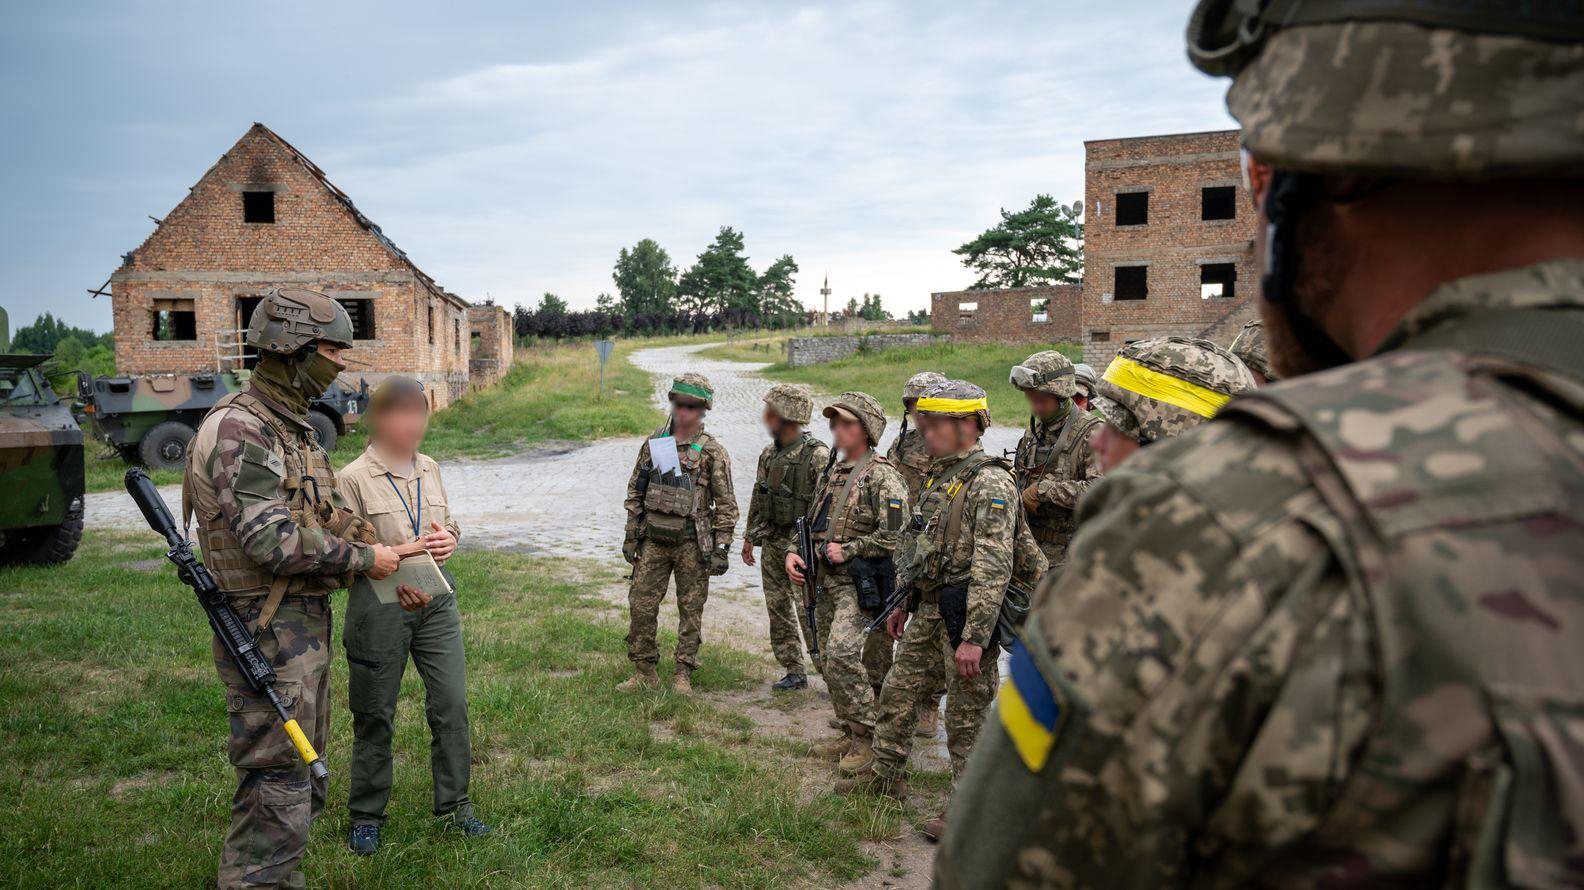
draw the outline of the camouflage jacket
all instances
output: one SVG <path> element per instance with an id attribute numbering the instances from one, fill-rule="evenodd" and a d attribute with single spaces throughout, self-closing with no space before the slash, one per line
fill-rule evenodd
<path id="1" fill-rule="evenodd" d="M 787 446 L 773 441 L 760 453 L 746 521 L 745 538 L 751 545 L 760 546 L 773 537 L 784 537 L 791 532 L 796 518 L 807 513 L 823 470 L 829 458 L 829 447 L 806 432 Z"/>
<path id="2" fill-rule="evenodd" d="M 702 426 L 691 438 L 677 443 L 679 457 L 693 478 L 699 492 L 694 515 L 700 547 L 706 552 L 729 547 L 739 512 L 733 489 L 729 456 L 718 440 L 703 430 Z M 625 535 L 630 540 L 638 536 L 642 526 L 645 484 L 641 481 L 653 467 L 647 438 L 640 448 L 628 485 L 624 505 L 627 515 Z"/>
<path id="3" fill-rule="evenodd" d="M 917 507 L 924 482 L 929 474 L 932 462 L 920 431 L 916 429 L 908 429 L 894 439 L 887 453 L 887 458 L 901 475 L 907 487 L 910 505 Z"/>
<path id="4" fill-rule="evenodd" d="M 1584 364 L 1576 350 L 1584 320 L 1584 261 L 1550 263 L 1446 283 L 1413 310 L 1375 358 L 1289 381 L 1231 403 L 1215 421 L 1140 453 L 1087 494 L 1065 571 L 1042 585 L 998 706 L 1000 730 L 983 735 L 953 804 L 953 823 L 937 860 L 936 884 L 943 887 L 1380 886 L 1559 886 L 1584 884 L 1584 771 L 1575 740 L 1584 729 Z M 1549 343 L 1531 327 L 1521 339 L 1500 333 L 1525 310 L 1545 328 L 1574 328 Z"/>
<path id="5" fill-rule="evenodd" d="M 1068 402 L 1065 415 L 1050 425 L 1033 419 L 1017 446 L 1015 466 L 1024 486 L 1034 485 L 1038 506 L 1027 514 L 1031 530 L 1037 542 L 1066 542 L 1073 534 L 1078 499 L 1100 474 L 1088 441 L 1101 420 Z"/>
<path id="6" fill-rule="evenodd" d="M 250 387 L 240 394 L 256 399 L 273 416 L 266 422 L 228 397 L 205 418 L 192 441 L 183 497 L 198 519 L 204 556 L 223 588 L 240 595 L 265 592 L 271 576 L 319 576 L 320 583 L 309 584 L 321 593 L 342 585 L 336 577 L 367 570 L 373 566 L 374 552 L 366 543 L 337 536 L 331 529 L 362 527 L 348 509 L 326 459 L 312 437 L 311 426 Z M 314 477 L 311 484 L 305 484 L 301 472 Z M 287 592 L 299 592 L 300 584 L 294 584 Z"/>
<path id="7" fill-rule="evenodd" d="M 987 461 L 965 476 L 953 473 L 963 461 L 983 461 L 986 453 L 976 444 L 972 449 L 935 462 L 931 476 L 925 481 L 923 497 L 917 512 L 922 518 L 922 527 L 907 543 L 898 577 L 913 583 L 927 601 L 934 601 L 942 586 L 968 585 L 968 613 L 962 640 L 984 646 L 991 636 L 1012 574 L 1018 504 L 1013 478 L 999 459 Z M 964 488 L 962 522 L 954 541 L 949 539 L 948 506 L 960 486 Z"/>
<path id="8" fill-rule="evenodd" d="M 894 554 L 908 520 L 907 493 L 901 476 L 885 458 L 875 455 L 849 494 L 845 506 L 837 501 L 857 465 L 852 461 L 838 461 L 823 479 L 814 499 L 815 511 L 829 498 L 831 502 L 827 514 L 829 523 L 824 532 L 813 535 L 821 551 L 826 541 L 839 543 L 845 558 L 883 559 Z M 797 542 L 794 538 L 788 545 L 787 553 L 796 553 Z"/>

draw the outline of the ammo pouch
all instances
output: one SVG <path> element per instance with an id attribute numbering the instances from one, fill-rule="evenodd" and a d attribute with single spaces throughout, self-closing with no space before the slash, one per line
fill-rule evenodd
<path id="1" fill-rule="evenodd" d="M 950 646 L 954 649 L 961 644 L 967 616 L 967 601 L 968 585 L 945 585 L 939 589 L 937 606 L 946 629 Z"/>
<path id="2" fill-rule="evenodd" d="M 664 544 L 681 544 L 689 539 L 688 524 L 692 517 L 695 499 L 695 489 L 691 476 L 662 476 L 650 480 L 644 495 L 645 539 Z"/>
<path id="3" fill-rule="evenodd" d="M 1001 602 L 996 624 L 984 648 L 991 649 L 999 643 L 1010 651 L 1015 631 L 1020 628 L 1026 619 L 1030 608 L 1030 592 L 1014 582 L 1009 584 Z M 938 609 L 946 629 L 950 645 L 954 649 L 962 643 L 967 617 L 967 585 L 948 585 L 939 589 Z"/>
<path id="4" fill-rule="evenodd" d="M 895 590 L 895 566 L 892 558 L 888 556 L 880 559 L 854 558 L 847 563 L 848 573 L 854 582 L 857 592 L 858 605 L 863 612 L 871 617 L 878 615 Z"/>

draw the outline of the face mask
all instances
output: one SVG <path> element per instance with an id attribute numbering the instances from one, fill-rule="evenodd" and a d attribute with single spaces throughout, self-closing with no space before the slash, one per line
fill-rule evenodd
<path id="1" fill-rule="evenodd" d="M 300 391 L 310 398 L 315 398 L 323 394 L 339 373 L 345 370 L 347 365 L 336 362 L 319 352 L 314 352 L 304 361 L 300 363 L 296 383 Z"/>

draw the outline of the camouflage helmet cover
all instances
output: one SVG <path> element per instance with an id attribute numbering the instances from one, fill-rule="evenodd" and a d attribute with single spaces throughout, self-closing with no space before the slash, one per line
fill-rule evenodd
<path id="1" fill-rule="evenodd" d="M 886 418 L 881 404 L 870 395 L 860 392 L 845 392 L 821 412 L 825 418 L 844 416 L 857 419 L 862 425 L 871 446 L 878 445 L 886 425 Z"/>
<path id="2" fill-rule="evenodd" d="M 914 409 L 920 415 L 935 415 L 960 417 L 977 416 L 981 430 L 987 429 L 991 424 L 986 393 L 981 387 L 964 380 L 947 380 L 930 386 L 920 398 Z"/>
<path id="3" fill-rule="evenodd" d="M 904 403 L 920 398 L 929 387 L 936 384 L 946 382 L 947 378 L 943 374 L 933 371 L 924 371 L 912 375 L 904 384 L 902 396 Z"/>
<path id="4" fill-rule="evenodd" d="M 800 387 L 786 384 L 777 384 L 770 389 L 762 399 L 767 407 L 777 415 L 787 421 L 798 424 L 805 424 L 809 422 L 812 414 L 813 402 L 809 394 Z"/>
<path id="5" fill-rule="evenodd" d="M 713 389 L 708 379 L 703 375 L 696 372 L 686 372 L 674 378 L 668 391 L 668 400 L 673 403 L 682 398 L 702 403 L 706 410 L 713 407 Z"/>
<path id="6" fill-rule="evenodd" d="M 1208 420 L 1233 396 L 1251 392 L 1257 387 L 1247 367 L 1230 352 L 1206 340 L 1175 337 L 1140 340 L 1125 346 L 1112 362 L 1099 382 L 1094 406 L 1107 422 L 1129 437 L 1144 443 L 1173 437 Z"/>
<path id="7" fill-rule="evenodd" d="M 1584 167 L 1584 120 L 1577 97 L 1584 95 L 1584 8 L 1576 3 L 1470 3 L 1465 0 L 1386 0 L 1364 3 L 1275 0 L 1258 4 L 1221 0 L 1201 0 L 1188 23 L 1189 56 L 1207 74 L 1233 76 L 1226 103 L 1242 127 L 1244 146 L 1259 159 L 1283 169 L 1321 173 L 1341 171 L 1460 178 L 1490 178 L 1552 171 L 1577 176 Z"/>
<path id="8" fill-rule="evenodd" d="M 1245 363 L 1249 368 L 1263 376 L 1268 382 L 1280 379 L 1271 368 L 1264 334 L 1262 321 L 1254 320 L 1245 324 L 1239 333 L 1228 347 L 1229 351 Z"/>
<path id="9" fill-rule="evenodd" d="M 1029 356 L 1020 364 L 1011 369 L 1009 382 L 1021 391 L 1038 391 L 1062 398 L 1071 398 L 1076 392 L 1075 366 L 1067 357 L 1055 350 L 1036 352 Z"/>
<path id="10" fill-rule="evenodd" d="M 262 351 L 289 356 L 308 344 L 323 340 L 348 348 L 353 347 L 353 329 L 349 315 L 340 303 L 324 294 L 300 288 L 277 288 L 267 293 L 253 311 L 245 338 L 246 345 Z"/>
<path id="11" fill-rule="evenodd" d="M 1093 367 L 1086 363 L 1079 363 L 1074 366 L 1075 382 L 1080 393 L 1091 400 L 1095 395 L 1098 377 Z"/>

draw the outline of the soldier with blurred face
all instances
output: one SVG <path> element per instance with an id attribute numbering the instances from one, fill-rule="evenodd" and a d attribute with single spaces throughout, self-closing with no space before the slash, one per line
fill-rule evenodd
<path id="1" fill-rule="evenodd" d="M 221 399 L 205 418 L 194 437 L 183 483 L 184 515 L 196 519 L 204 561 L 278 675 L 276 688 L 316 751 L 326 750 L 329 725 L 331 594 L 361 572 L 380 579 L 397 569 L 398 550 L 374 542 L 370 528 L 348 509 L 328 460 L 306 418 L 309 404 L 345 369 L 341 354 L 353 344 L 352 324 L 343 306 L 327 296 L 295 287 L 270 291 L 254 310 L 244 339 L 260 356 L 246 387 Z M 220 888 L 304 887 L 301 865 L 312 822 L 325 805 L 325 781 L 311 778 L 268 698 L 253 690 L 216 639 L 213 657 L 225 689 L 231 736 L 228 756 L 238 775 L 229 828 L 220 856 L 218 882 Z"/>
<path id="2" fill-rule="evenodd" d="M 1252 373 L 1257 384 L 1261 386 L 1280 379 L 1271 366 L 1266 345 L 1262 322 L 1256 319 L 1246 323 L 1228 348 L 1230 352 L 1242 360 Z"/>
<path id="3" fill-rule="evenodd" d="M 1077 363 L 1074 367 L 1076 392 L 1072 398 L 1074 403 L 1080 410 L 1087 411 L 1091 410 L 1091 404 L 1095 394 L 1098 382 L 1098 378 L 1094 368 L 1086 363 Z"/>
<path id="4" fill-rule="evenodd" d="M 1160 442 L 1136 406 L 1120 431 L 1151 442 L 1087 494 L 1065 572 L 1035 603 L 996 710 L 955 803 L 934 879 L 940 887 L 1545 887 L 1584 886 L 1584 762 L 1576 742 L 1584 709 L 1584 203 L 1584 19 L 1577 4 L 1238 2 L 1204 0 L 1189 23 L 1190 57 L 1204 71 L 1234 77 L 1227 103 L 1243 126 L 1246 173 L 1261 216 L 1262 313 L 1271 361 L 1284 380 L 1224 404 L 1140 359 L 1105 374 L 1134 395 L 1198 406 L 1215 419 Z"/>
<path id="5" fill-rule="evenodd" d="M 1060 566 L 1075 526 L 1077 501 L 1099 474 L 1090 445 L 1090 436 L 1100 420 L 1075 406 L 1073 397 L 1078 393 L 1074 365 L 1057 351 L 1041 351 L 1030 356 L 1010 370 L 1010 383 L 1024 393 L 1030 409 L 1029 426 L 1017 445 L 1014 468 L 1021 487 L 1019 495 L 1029 529 L 1052 569 Z"/>
<path id="6" fill-rule="evenodd" d="M 760 565 L 772 650 L 785 675 L 771 686 L 776 692 L 807 688 L 800 633 L 802 593 L 787 575 L 783 557 L 796 543 L 795 520 L 809 512 L 821 475 L 829 468 L 830 449 L 804 429 L 811 419 L 813 402 L 806 390 L 780 383 L 765 394 L 763 420 L 772 440 L 760 454 L 746 522 L 747 526 L 741 555 L 744 565 L 755 566 L 755 546 L 768 556 Z"/>

